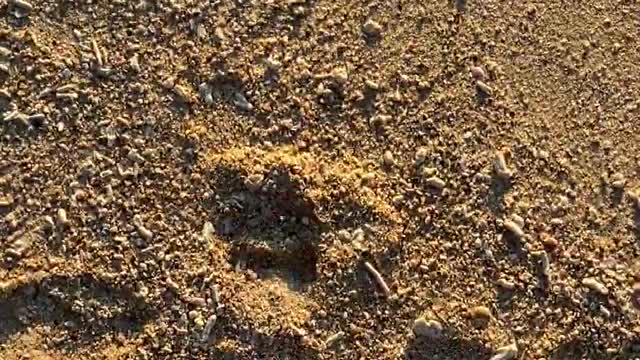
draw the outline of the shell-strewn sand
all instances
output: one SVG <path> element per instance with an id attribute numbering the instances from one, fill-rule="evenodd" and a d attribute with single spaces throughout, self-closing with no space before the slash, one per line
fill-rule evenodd
<path id="1" fill-rule="evenodd" d="M 640 356 L 640 43 L 640 2 L 633 0 L 607 1 L 221 0 L 0 0 L 0 359 L 632 359 Z"/>

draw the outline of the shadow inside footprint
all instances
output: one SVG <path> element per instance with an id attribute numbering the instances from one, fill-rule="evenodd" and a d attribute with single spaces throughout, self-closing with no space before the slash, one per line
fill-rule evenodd
<path id="1" fill-rule="evenodd" d="M 273 167 L 261 178 L 252 183 L 250 177 L 245 177 L 239 171 L 226 167 L 220 166 L 215 170 L 216 178 L 214 186 L 217 192 L 219 200 L 209 208 L 216 219 L 217 232 L 231 243 L 231 263 L 238 267 L 251 269 L 261 276 L 267 277 L 273 275 L 281 277 L 291 283 L 308 283 L 316 279 L 316 265 L 322 225 L 316 213 L 316 204 L 307 196 L 304 181 L 285 167 Z"/>
<path id="2" fill-rule="evenodd" d="M 156 310 L 144 299 L 135 294 L 133 289 L 97 279 L 90 273 L 71 276 L 63 275 L 54 275 L 30 281 L 20 285 L 15 289 L 0 293 L 0 344 L 6 343 L 12 336 L 23 332 L 36 325 L 43 325 L 59 329 L 64 336 L 51 339 L 52 346 L 64 348 L 70 352 L 90 345 L 101 337 L 119 334 L 129 336 L 133 333 L 140 332 L 145 324 L 156 316 Z"/>
<path id="3" fill-rule="evenodd" d="M 462 339 L 452 334 L 445 335 L 440 337 L 427 339 L 421 338 L 413 338 L 406 347 L 404 352 L 406 360 L 435 359 L 454 359 L 465 360 L 488 359 L 492 352 L 491 350 L 479 342 L 471 340 Z"/>

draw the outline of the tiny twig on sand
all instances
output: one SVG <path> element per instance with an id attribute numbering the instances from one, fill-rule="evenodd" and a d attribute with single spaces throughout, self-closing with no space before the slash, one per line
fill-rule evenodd
<path id="1" fill-rule="evenodd" d="M 380 288 L 383 292 L 385 296 L 385 297 L 389 297 L 391 294 L 391 292 L 388 286 L 385 281 L 381 275 L 373 266 L 373 265 L 368 262 L 364 262 L 364 265 L 367 270 L 373 277 Z"/>

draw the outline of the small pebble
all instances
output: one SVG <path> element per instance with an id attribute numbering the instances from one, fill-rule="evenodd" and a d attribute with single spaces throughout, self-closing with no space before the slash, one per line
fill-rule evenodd
<path id="1" fill-rule="evenodd" d="M 62 208 L 57 210 L 56 219 L 59 226 L 65 226 L 69 224 L 69 220 L 68 220 L 66 211 Z"/>
<path id="2" fill-rule="evenodd" d="M 363 31 L 366 35 L 371 36 L 377 36 L 381 34 L 382 30 L 382 26 L 378 23 L 375 21 L 371 19 L 369 19 L 363 26 Z"/>
<path id="3" fill-rule="evenodd" d="M 492 94 L 493 91 L 491 87 L 482 81 L 478 80 L 476 83 L 476 85 L 477 89 L 483 93 L 488 96 Z"/>
<path id="4" fill-rule="evenodd" d="M 368 89 L 375 91 L 379 90 L 380 87 L 379 84 L 371 80 L 366 80 L 365 83 Z"/>
<path id="5" fill-rule="evenodd" d="M 344 229 L 340 229 L 337 234 L 338 238 L 342 241 L 347 241 L 351 240 L 351 235 L 348 230 Z"/>
<path id="6" fill-rule="evenodd" d="M 192 102 L 192 99 L 190 95 L 188 90 L 184 87 L 180 85 L 175 85 L 173 88 L 174 93 L 179 97 L 182 102 L 188 103 Z"/>
<path id="7" fill-rule="evenodd" d="M 516 286 L 514 282 L 509 281 L 504 278 L 500 278 L 496 283 L 501 287 L 508 290 L 514 290 Z"/>
<path id="8" fill-rule="evenodd" d="M 541 240 L 544 246 L 550 249 L 554 249 L 558 247 L 558 241 L 554 238 L 547 234 L 543 234 L 541 237 Z"/>
<path id="9" fill-rule="evenodd" d="M 140 65 L 139 60 L 138 54 L 134 54 L 129 60 L 129 66 L 134 72 L 138 73 L 142 71 L 142 69 Z"/>
<path id="10" fill-rule="evenodd" d="M 514 215 L 511 215 L 511 220 L 515 223 L 520 227 L 523 228 L 525 225 L 525 219 L 520 216 L 516 214 L 512 214 Z"/>
<path id="11" fill-rule="evenodd" d="M 443 331 L 443 327 L 441 323 L 435 320 L 427 320 L 421 317 L 415 320 L 413 324 L 412 329 L 413 333 L 417 336 L 431 338 L 439 337 Z"/>
<path id="12" fill-rule="evenodd" d="M 357 242 L 361 242 L 365 240 L 365 233 L 363 229 L 362 228 L 358 228 L 354 230 L 352 234 L 352 240 Z"/>
<path id="13" fill-rule="evenodd" d="M 387 150 L 383 155 L 383 164 L 389 167 L 393 166 L 395 163 L 395 161 L 392 153 L 390 152 L 392 151 Z"/>
<path id="14" fill-rule="evenodd" d="M 506 220 L 503 225 L 505 229 L 515 236 L 518 239 L 522 239 L 525 235 L 525 234 L 521 227 L 515 222 L 511 220 Z"/>
<path id="15" fill-rule="evenodd" d="M 476 66 L 471 66 L 470 69 L 471 74 L 474 79 L 483 81 L 486 77 L 486 74 L 484 70 L 480 67 Z"/>
<path id="16" fill-rule="evenodd" d="M 501 151 L 496 154 L 496 156 L 494 164 L 495 171 L 496 173 L 500 178 L 507 179 L 511 178 L 513 174 L 511 170 L 507 166 L 505 157 L 504 152 Z"/>
<path id="17" fill-rule="evenodd" d="M 590 277 L 588 278 L 584 278 L 582 281 L 582 285 L 599 294 L 605 296 L 609 294 L 609 291 L 605 285 L 595 279 L 595 278 Z"/>
<path id="18" fill-rule="evenodd" d="M 264 60 L 265 67 L 270 71 L 274 72 L 280 69 L 282 65 L 282 63 L 275 59 L 271 57 L 269 57 Z"/>
<path id="19" fill-rule="evenodd" d="M 515 359 L 518 353 L 518 351 L 517 347 L 515 343 L 512 343 L 512 344 L 502 347 L 496 350 L 496 353 L 492 356 L 490 360 L 510 360 Z"/>
<path id="20" fill-rule="evenodd" d="M 145 160 L 143 156 L 141 155 L 136 151 L 132 149 L 128 152 L 127 157 L 130 161 L 137 163 L 143 163 Z"/>
<path id="21" fill-rule="evenodd" d="M 614 189 L 619 190 L 625 189 L 624 188 L 626 184 L 626 179 L 625 179 L 623 174 L 619 173 L 616 173 L 612 175 L 610 179 L 611 185 Z"/>
<path id="22" fill-rule="evenodd" d="M 477 306 L 469 310 L 469 312 L 470 316 L 477 319 L 483 319 L 487 320 L 491 318 L 491 312 L 489 308 L 485 306 Z"/>
<path id="23" fill-rule="evenodd" d="M 150 241 L 153 237 L 153 233 L 141 224 L 140 223 L 137 227 L 138 233 L 144 240 Z"/>
<path id="24" fill-rule="evenodd" d="M 8 75 L 11 75 L 11 70 L 8 64 L 2 63 L 0 63 L 0 72 L 2 72 Z"/>
<path id="25" fill-rule="evenodd" d="M 442 190 L 445 186 L 446 185 L 445 181 L 439 178 L 434 176 L 427 179 L 426 182 L 427 186 L 429 186 L 435 188 L 439 190 Z"/>
<path id="26" fill-rule="evenodd" d="M 3 46 L 0 46 L 0 57 L 8 58 L 12 55 L 12 51 L 10 49 Z"/>
<path id="27" fill-rule="evenodd" d="M 196 319 L 199 315 L 199 312 L 195 310 L 192 310 L 188 312 L 188 318 L 192 320 Z"/>
<path id="28" fill-rule="evenodd" d="M 344 67 L 335 67 L 331 73 L 331 77 L 335 83 L 340 84 L 340 85 L 345 84 L 348 80 L 348 76 L 347 69 Z"/>

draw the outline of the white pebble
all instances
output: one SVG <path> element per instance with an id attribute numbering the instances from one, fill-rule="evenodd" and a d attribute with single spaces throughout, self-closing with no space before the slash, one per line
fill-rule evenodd
<path id="1" fill-rule="evenodd" d="M 482 81 L 478 80 L 476 83 L 476 85 L 477 89 L 486 95 L 491 95 L 493 91 L 491 87 Z"/>
<path id="2" fill-rule="evenodd" d="M 61 208 L 62 209 L 58 209 L 57 214 L 57 222 L 59 226 L 64 226 L 68 225 L 69 221 L 67 217 L 67 214 L 65 210 Z"/>
<path id="3" fill-rule="evenodd" d="M 515 222 L 511 220 L 506 220 L 503 225 L 505 229 L 515 236 L 515 237 L 519 239 L 523 238 L 525 234 L 521 227 Z"/>

